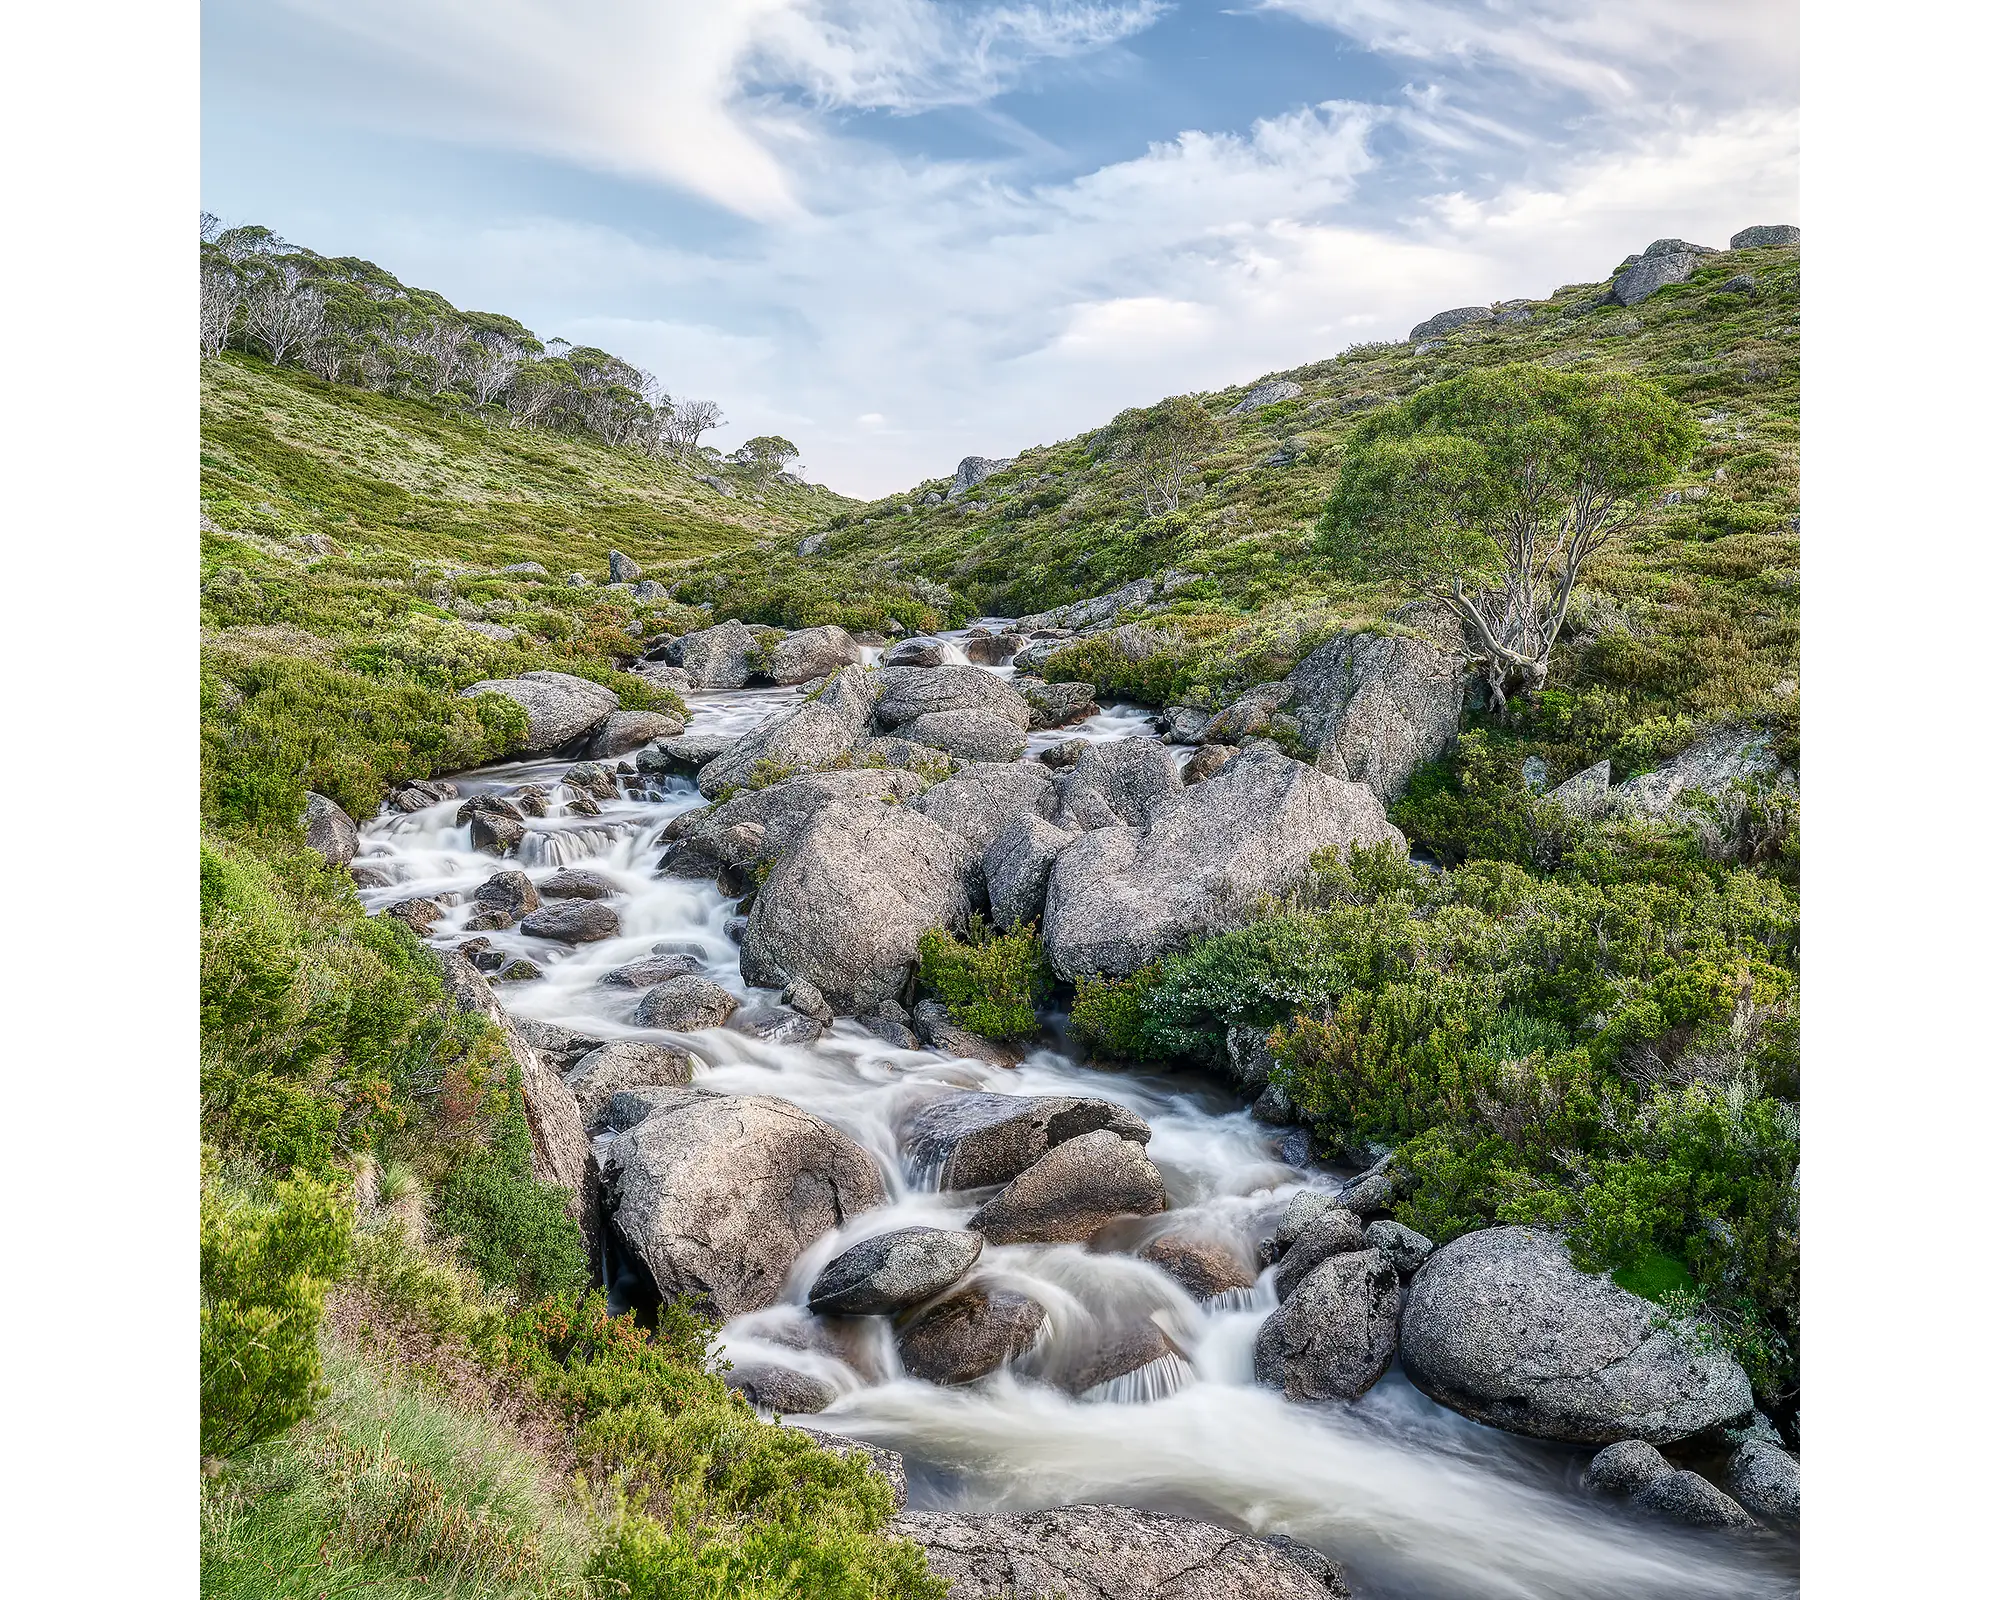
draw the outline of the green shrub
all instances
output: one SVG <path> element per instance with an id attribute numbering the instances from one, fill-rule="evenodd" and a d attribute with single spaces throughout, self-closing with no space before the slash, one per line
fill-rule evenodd
<path id="1" fill-rule="evenodd" d="M 584 1285 L 589 1275 L 578 1227 L 567 1209 L 574 1199 L 564 1184 L 539 1182 L 531 1174 L 531 1135 L 515 1089 L 510 1089 L 508 1107 L 490 1144 L 469 1149 L 445 1179 L 438 1192 L 436 1219 L 439 1229 L 458 1240 L 462 1255 L 486 1282 L 528 1301 Z"/>
<path id="2" fill-rule="evenodd" d="M 1004 934 L 991 928 L 975 914 L 963 942 L 943 928 L 926 931 L 919 943 L 919 982 L 939 996 L 956 1024 L 989 1039 L 1006 1040 L 1025 1038 L 1038 1028 L 1037 1006 L 1045 1000 L 1052 984 L 1045 955 L 1033 923 Z"/>
<path id="3" fill-rule="evenodd" d="M 1090 1050 L 1116 1058 L 1136 1060 L 1157 1056 L 1160 1052 L 1145 1027 L 1148 994 L 1156 976 L 1156 968 L 1147 968 L 1125 979 L 1087 977 L 1078 985 L 1069 1016 L 1073 1028 Z"/>

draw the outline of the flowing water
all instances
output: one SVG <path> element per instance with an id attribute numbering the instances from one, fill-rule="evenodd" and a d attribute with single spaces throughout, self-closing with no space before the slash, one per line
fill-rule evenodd
<path id="1" fill-rule="evenodd" d="M 837 1394 L 823 1425 L 904 1452 L 914 1508 L 1014 1512 L 1086 1500 L 1134 1504 L 1306 1540 L 1345 1565 L 1358 1594 L 1426 1600 L 1503 1596 L 1555 1600 L 1656 1600 L 1797 1594 L 1796 1541 L 1771 1535 L 1709 1535 L 1640 1519 L 1581 1491 L 1586 1455 L 1474 1424 L 1422 1397 L 1396 1368 L 1357 1404 L 1295 1404 L 1252 1380 L 1255 1330 L 1277 1302 L 1269 1281 L 1202 1303 L 1133 1250 L 1165 1230 L 1230 1242 L 1249 1261 L 1300 1188 L 1334 1184 L 1333 1174 L 1287 1161 L 1282 1131 L 1257 1123 L 1230 1093 L 1204 1078 L 1094 1071 L 1062 1047 L 1059 1033 L 1014 1071 L 890 1047 L 847 1020 L 811 1046 L 778 1045 L 728 1028 L 683 1035 L 632 1026 L 633 991 L 600 985 L 601 975 L 664 944 L 703 960 L 709 977 L 757 1010 L 777 1000 L 743 983 L 729 926 L 736 909 L 712 883 L 654 876 L 662 825 L 702 802 L 690 782 L 661 779 L 646 797 L 602 802 L 602 816 L 566 814 L 560 789 L 546 819 L 530 819 L 517 864 L 533 878 L 582 863 L 618 884 L 621 936 L 571 950 L 507 930 L 484 937 L 544 968 L 543 981 L 495 986 L 509 1010 L 599 1038 L 649 1038 L 690 1052 L 703 1088 L 782 1096 L 843 1129 L 882 1165 L 890 1202 L 821 1240 L 798 1261 L 780 1304 L 729 1322 L 719 1336 L 732 1361 L 771 1360 L 823 1379 Z M 1009 1368 L 973 1388 L 944 1388 L 903 1376 L 885 1318 L 847 1319 L 833 1335 L 805 1310 L 806 1291 L 822 1266 L 862 1237 L 906 1225 L 961 1226 L 985 1194 L 943 1193 L 904 1162 L 892 1130 L 912 1104 L 960 1087 L 1012 1094 L 1082 1094 L 1118 1102 L 1145 1117 L 1154 1132 L 1148 1151 L 1167 1182 L 1170 1211 L 1119 1231 L 1116 1250 L 1069 1245 L 988 1246 L 974 1276 L 1034 1297 L 1048 1312 L 1042 1337 Z M 385 813 L 364 828 L 364 860 L 394 875 L 393 887 L 363 891 L 372 910 L 412 895 L 470 895 L 500 864 L 472 850 L 454 800 L 412 815 Z M 1078 1394 L 1061 1381 L 1114 1330 L 1149 1324 L 1167 1337 L 1169 1354 Z M 799 700 L 793 689 L 693 693 L 690 733 L 740 733 Z M 460 795 L 559 781 L 568 760 L 487 768 L 459 779 Z M 1114 706 L 1080 726 L 1034 737 L 1029 754 L 1063 738 L 1113 739 L 1147 732 L 1145 712 Z M 459 903 L 431 930 L 434 944 L 455 946 L 471 906 Z"/>

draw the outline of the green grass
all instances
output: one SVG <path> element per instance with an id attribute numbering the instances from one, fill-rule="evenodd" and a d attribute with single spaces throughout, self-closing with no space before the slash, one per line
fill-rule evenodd
<path id="1" fill-rule="evenodd" d="M 1628 1266 L 1617 1269 L 1612 1274 L 1613 1281 L 1630 1292 L 1652 1301 L 1661 1301 L 1671 1293 L 1687 1294 L 1695 1290 L 1695 1279 L 1684 1263 L 1663 1252 L 1656 1251 Z"/>

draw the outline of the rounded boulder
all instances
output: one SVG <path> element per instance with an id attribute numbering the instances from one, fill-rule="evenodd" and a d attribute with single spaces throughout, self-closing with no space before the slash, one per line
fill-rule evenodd
<path id="1" fill-rule="evenodd" d="M 969 1231 L 918 1226 L 900 1229 L 864 1240 L 839 1255 L 822 1270 L 811 1287 L 807 1304 L 814 1313 L 829 1315 L 878 1315 L 896 1312 L 934 1297 L 956 1283 L 978 1259 L 986 1241 L 978 1234 Z"/>

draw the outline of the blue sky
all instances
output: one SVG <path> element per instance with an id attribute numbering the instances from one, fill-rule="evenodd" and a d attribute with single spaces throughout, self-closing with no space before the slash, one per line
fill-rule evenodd
<path id="1" fill-rule="evenodd" d="M 1001 455 L 1071 434 L 1161 395 L 1246 381 L 1371 338 L 1398 338 L 1430 312 L 1602 277 L 1627 253 L 1668 234 L 1720 245 L 1740 226 L 1797 217 L 1797 11 L 1791 0 L 1075 0 L 208 0 L 204 11 L 204 206 L 231 221 L 258 221 L 326 253 L 363 255 L 467 308 L 506 311 L 547 335 L 602 345 L 652 370 L 671 393 L 718 399 L 730 421 L 718 442 L 778 431 L 801 444 L 807 474 L 851 494 L 876 495 L 949 470 L 965 454 Z"/>

